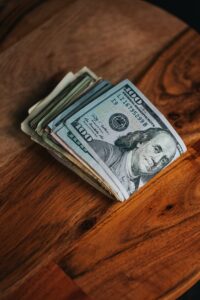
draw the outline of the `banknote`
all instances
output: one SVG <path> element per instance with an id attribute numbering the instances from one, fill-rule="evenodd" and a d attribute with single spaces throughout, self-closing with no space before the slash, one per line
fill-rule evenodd
<path id="1" fill-rule="evenodd" d="M 22 123 L 22 130 L 26 133 L 30 135 L 32 140 L 38 143 L 47 149 L 55 157 L 61 161 L 76 173 L 85 178 L 85 180 L 100 190 L 100 185 L 104 190 L 104 192 L 108 191 L 107 195 L 112 195 L 116 197 L 115 193 L 113 193 L 112 188 L 107 182 L 99 178 L 98 174 L 82 162 L 82 163 L 71 153 L 65 149 L 52 138 L 47 131 L 43 131 L 39 135 L 36 130 L 38 123 L 45 117 L 50 116 L 53 108 L 55 111 L 55 107 L 62 102 L 61 110 L 69 106 L 74 103 L 78 102 L 81 107 L 84 101 L 89 101 L 97 97 L 113 86 L 110 82 L 100 79 L 91 71 L 85 67 L 76 74 L 68 73 L 64 78 L 46 98 L 37 102 L 34 106 L 29 109 L 30 116 Z M 56 119 L 56 121 L 64 115 L 65 109 Z M 88 89 L 88 79 L 93 83 Z M 86 86 L 84 79 L 87 78 Z M 58 121 L 54 124 L 57 125 Z"/>
<path id="2" fill-rule="evenodd" d="M 65 105 L 67 105 L 67 106 L 75 99 L 93 85 L 96 81 L 96 79 L 92 78 L 89 74 L 85 73 L 84 73 L 74 81 L 68 85 L 65 89 L 61 91 L 59 95 L 55 97 L 53 101 L 36 117 L 32 120 L 31 120 L 30 124 L 32 128 L 35 128 L 37 133 L 40 134 L 42 130 L 49 122 L 55 116 L 64 109 Z"/>
<path id="3" fill-rule="evenodd" d="M 92 86 L 88 91 L 88 89 L 79 97 L 72 103 L 69 100 L 65 105 L 65 110 L 54 119 L 50 122 L 49 126 L 43 131 L 41 135 L 38 135 L 37 139 L 39 138 L 40 144 L 42 139 L 43 143 L 43 144 L 46 148 L 48 146 L 61 153 L 66 156 L 66 151 L 62 151 L 64 150 L 56 143 L 54 139 L 53 140 L 50 134 L 49 136 L 49 131 L 54 130 L 56 129 L 59 124 L 61 118 L 65 117 L 66 113 L 66 108 L 67 106 L 67 110 L 72 111 L 75 107 L 83 105 L 83 103 L 90 101 L 103 93 L 109 89 L 112 85 L 112 84 L 107 81 L 103 80 L 100 80 Z M 70 100 L 70 98 L 67 99 Z"/>
<path id="4" fill-rule="evenodd" d="M 23 121 L 21 125 L 21 129 L 26 133 L 35 136 L 39 134 L 35 130 L 37 127 L 39 122 L 42 122 L 43 118 L 48 118 L 50 113 L 51 113 L 52 109 L 55 109 L 56 105 L 60 105 L 60 102 L 68 103 L 69 99 L 71 101 L 77 97 L 71 97 L 75 94 L 81 94 L 85 89 L 91 82 L 96 82 L 98 79 L 96 75 L 92 71 L 86 67 L 85 67 L 75 74 L 75 75 L 71 72 L 68 73 L 54 89 L 46 98 L 41 101 L 37 102 L 34 106 L 30 108 L 30 113 L 28 117 Z"/>
<path id="5" fill-rule="evenodd" d="M 63 122 L 69 118 L 75 112 L 83 107 L 87 104 L 91 102 L 99 96 L 104 93 L 108 90 L 113 86 L 109 81 L 105 80 L 100 80 L 96 83 L 88 90 L 82 95 L 75 100 L 71 105 L 69 105 L 62 110 L 61 113 L 56 116 L 52 121 L 48 123 L 48 128 L 53 131 L 57 131 L 60 125 L 62 126 Z"/>
<path id="6" fill-rule="evenodd" d="M 92 157 L 92 163 L 96 160 L 96 171 L 98 174 L 98 166 L 104 169 L 109 178 L 116 184 L 126 199 L 147 181 L 182 154 L 186 150 L 186 146 L 180 137 L 163 115 L 157 109 L 130 81 L 124 80 L 104 94 L 85 106 L 63 122 L 63 126 L 56 132 L 56 136 L 62 140 L 62 143 L 72 148 L 75 153 L 80 156 L 79 149 L 67 138 L 69 130 L 87 151 L 87 156 L 84 151 L 81 154 L 83 160 L 90 164 L 90 157 Z"/>
<path id="7" fill-rule="evenodd" d="M 93 165 L 87 166 L 81 159 L 81 157 L 74 153 L 67 146 L 62 144 L 62 142 L 57 140 L 59 144 L 55 144 L 55 139 L 52 140 L 47 133 L 49 129 L 53 132 L 58 130 L 60 123 L 71 115 L 73 112 L 94 100 L 100 95 L 112 87 L 112 84 L 108 81 L 104 80 L 100 80 L 92 87 L 88 90 L 81 96 L 77 99 L 48 124 L 47 132 L 42 134 L 43 141 L 45 142 L 45 146 L 48 145 L 53 147 L 57 151 L 61 153 L 70 160 L 76 158 L 78 162 L 82 162 L 82 168 L 86 169 L 92 176 L 96 178 L 97 182 L 100 182 L 102 186 L 117 198 L 123 199 L 121 195 L 121 191 L 117 188 L 107 179 L 105 171 L 101 170 L 101 166 L 98 166 L 98 173 L 96 173 L 96 161 Z M 72 133 L 68 132 L 68 136 L 67 137 L 70 141 L 76 145 L 78 144 L 80 149 L 87 155 L 86 150 L 77 140 Z M 60 147 L 61 145 L 67 152 L 63 151 Z M 90 159 L 91 162 L 91 156 Z M 79 166 L 80 168 L 80 163 Z"/>
<path id="8" fill-rule="evenodd" d="M 98 182 L 106 188 L 106 190 L 110 192 L 114 197 L 120 201 L 123 201 L 128 198 L 126 191 L 124 192 L 121 186 L 118 186 L 113 179 L 113 176 L 109 176 L 106 171 L 102 168 L 98 161 L 96 161 L 90 153 L 80 142 L 67 128 L 68 127 L 63 128 L 62 126 L 56 133 L 54 132 L 51 133 L 52 137 L 77 160 L 81 162 L 82 168 L 84 168 L 88 170 L 93 174 L 95 174 L 95 176 Z M 61 136 L 64 136 L 64 139 L 61 138 Z"/>
<path id="9" fill-rule="evenodd" d="M 31 137 L 31 139 L 43 146 L 60 162 L 76 173 L 86 181 L 109 197 L 115 198 L 120 201 L 124 201 L 160 171 L 186 151 L 186 146 L 180 137 L 166 119 L 148 99 L 129 81 L 125 80 L 114 86 L 110 82 L 99 77 L 86 67 L 75 74 L 70 71 L 46 98 L 40 100 L 28 110 L 28 116 L 21 125 L 22 130 Z"/>
<path id="10" fill-rule="evenodd" d="M 64 77 L 56 86 L 50 94 L 45 98 L 38 101 L 32 106 L 28 109 L 28 114 L 32 114 L 35 109 L 40 107 L 41 104 L 44 107 L 45 104 L 46 106 L 49 101 L 51 98 L 51 100 L 57 96 L 60 92 L 62 90 L 71 82 L 78 76 L 71 72 L 64 76 Z"/>
<path id="11" fill-rule="evenodd" d="M 69 85 L 69 83 L 73 81 L 74 80 L 74 76 L 72 72 L 68 72 L 61 81 L 53 90 L 48 96 L 41 100 L 40 100 L 31 107 L 29 109 L 29 114 L 27 118 L 21 123 L 21 127 L 22 131 L 31 136 L 33 134 L 35 134 L 34 130 L 31 128 L 30 123 L 33 118 L 34 118 L 43 111 L 44 108 L 48 106 L 48 104 L 52 102 L 53 100 L 60 92 L 64 88 Z"/>
<path id="12" fill-rule="evenodd" d="M 54 119 L 48 124 L 48 129 L 52 130 L 52 133 L 57 131 L 65 120 L 78 109 L 78 110 L 85 105 L 89 103 L 95 99 L 100 95 L 105 92 L 112 87 L 111 83 L 105 80 L 101 80 L 80 97 L 73 103 L 63 111 Z M 61 141 L 57 139 L 60 145 L 68 151 L 66 152 L 77 158 L 77 161 L 82 161 L 82 164 L 84 164 L 81 157 L 82 150 L 86 156 L 89 155 L 90 157 L 90 172 L 96 173 L 97 164 L 95 160 L 92 164 L 92 158 L 85 148 L 83 147 L 73 135 L 72 133 L 68 132 L 66 137 L 76 148 L 78 144 L 80 150 L 78 153 L 74 153 L 70 148 Z M 121 202 L 124 198 L 120 190 L 113 184 L 111 180 L 107 178 L 107 175 L 103 169 L 98 165 L 98 179 L 96 175 L 96 180 L 101 182 L 101 186 L 102 185 L 113 194 L 115 198 L 120 198 Z M 49 139 L 48 137 L 46 141 L 45 139 L 46 144 L 49 144 Z M 55 136 L 53 133 L 52 135 L 54 138 Z M 44 139 L 44 133 L 43 136 Z"/>
<path id="13" fill-rule="evenodd" d="M 50 115 L 51 109 L 55 107 L 58 102 L 63 99 L 61 95 L 65 98 L 64 104 L 67 106 L 69 102 L 75 100 L 74 95 L 77 91 L 77 88 L 76 84 L 81 82 L 82 83 L 86 75 L 90 80 L 96 82 L 98 79 L 96 75 L 90 70 L 86 67 L 83 67 L 78 73 L 74 74 L 71 72 L 68 73 L 54 89 L 45 99 L 41 100 L 34 105 L 31 109 L 29 116 L 22 122 L 21 127 L 23 131 L 27 134 L 31 136 L 31 139 L 40 144 L 49 150 L 53 150 L 60 153 L 61 155 L 66 154 L 58 144 L 50 138 L 46 132 L 39 135 L 36 131 L 38 123 L 45 117 Z M 80 88 L 82 89 L 78 88 L 78 93 L 84 92 L 87 87 L 82 84 Z"/>
<path id="14" fill-rule="evenodd" d="M 83 107 L 97 98 L 99 94 L 101 94 L 112 87 L 112 84 L 107 81 L 103 80 L 98 83 L 85 94 L 74 102 L 73 104 L 68 107 L 54 119 L 48 124 L 48 128 L 51 129 L 51 134 L 54 139 L 64 148 L 70 153 L 75 156 L 78 160 L 83 162 L 83 153 L 86 158 L 85 163 L 89 160 L 90 162 L 89 166 L 94 173 L 98 167 L 98 172 L 99 180 L 108 186 L 109 190 L 111 190 L 115 197 L 123 201 L 124 197 L 122 189 L 117 185 L 113 181 L 113 179 L 108 177 L 108 175 L 105 171 L 92 157 L 90 153 L 86 149 L 70 131 L 65 127 L 65 143 L 61 142 L 63 141 L 55 134 L 59 131 L 62 135 L 63 129 L 63 123 L 72 115 L 78 110 L 79 110 Z M 74 147 L 76 151 L 72 150 Z M 125 193 L 126 197 L 129 196 Z M 71 144 L 71 147 L 67 146 Z"/>

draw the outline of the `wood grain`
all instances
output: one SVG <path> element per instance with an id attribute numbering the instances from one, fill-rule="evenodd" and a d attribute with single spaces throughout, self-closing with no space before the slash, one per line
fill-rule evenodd
<path id="1" fill-rule="evenodd" d="M 64 270 L 87 292 L 97 299 L 119 299 L 121 294 L 121 299 L 151 299 L 156 296 L 172 299 L 191 286 L 199 277 L 199 149 L 199 144 L 192 148 L 191 144 L 199 139 L 198 95 L 199 91 L 199 36 L 176 18 L 142 1 L 119 0 L 113 1 L 94 1 L 90 0 L 64 1 L 31 1 L 11 1 L 1 20 L 4 25 L 4 41 L 0 50 L 0 69 L 2 76 L 0 84 L 1 98 L 0 147 L 0 197 L 0 238 L 2 242 L 0 249 L 0 294 L 8 298 L 28 284 L 35 273 L 55 259 Z M 115 82 L 127 77 L 139 86 L 142 90 L 171 121 L 190 147 L 189 151 L 182 159 L 152 181 L 131 200 L 124 205 L 109 200 L 53 159 L 45 150 L 29 141 L 20 130 L 20 123 L 25 118 L 28 108 L 36 101 L 45 96 L 68 71 L 76 71 L 86 65 L 105 78 Z"/>
<path id="2" fill-rule="evenodd" d="M 197 152 L 191 147 L 186 154 L 171 166 L 164 170 L 136 194 L 133 199 L 117 207 L 70 249 L 64 258 L 60 262 L 60 266 L 90 295 L 96 299 L 158 299 L 167 297 L 173 299 L 183 293 L 184 289 L 189 287 L 190 282 L 194 284 L 200 277 L 200 151 Z"/>
<path id="3" fill-rule="evenodd" d="M 200 35 L 192 30 L 188 30 L 183 34 L 164 51 L 155 62 L 144 73 L 138 83 L 139 88 L 143 91 L 162 112 L 166 116 L 173 126 L 183 138 L 187 145 L 190 145 L 200 139 L 200 74 L 199 70 L 200 62 Z"/>
<path id="4" fill-rule="evenodd" d="M 45 300 L 43 299 L 53 300 L 57 299 L 62 300 L 89 300 L 90 298 L 76 285 L 74 283 L 56 264 L 50 263 L 50 264 L 42 267 L 38 271 L 31 275 L 31 277 L 19 288 L 11 293 L 6 299 L 9 300 L 17 299 L 24 300 Z"/>
<path id="5" fill-rule="evenodd" d="M 6 49 L 17 42 L 32 31 L 43 24 L 43 23 L 49 19 L 66 6 L 70 4 L 71 0 L 47 0 L 49 1 L 43 0 L 19 0 L 15 1 L 9 0 L 2 0 L 0 3 L 0 44 L 0 53 Z"/>
<path id="6" fill-rule="evenodd" d="M 23 159 L 20 155 L 6 166 L 1 174 L 1 215 L 0 220 L 1 236 L 1 240 L 4 241 L 1 247 L 1 273 L 0 290 L 4 293 L 15 284 L 21 284 L 20 280 L 24 281 L 26 275 L 39 264 L 46 263 L 76 240 L 88 230 L 94 226 L 112 205 L 112 202 L 91 187 L 77 176 L 54 160 L 45 150 L 43 151 L 36 145 L 23 153 Z"/>

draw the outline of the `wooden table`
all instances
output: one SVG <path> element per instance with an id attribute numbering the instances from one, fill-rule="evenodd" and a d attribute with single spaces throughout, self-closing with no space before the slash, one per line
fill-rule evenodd
<path id="1" fill-rule="evenodd" d="M 0 53 L 1 91 L 0 156 L 1 172 L 0 229 L 1 247 L 0 287 L 2 299 L 87 299 L 87 295 L 93 299 L 99 300 L 138 299 L 175 299 L 199 280 L 200 276 L 200 66 L 200 36 L 185 24 L 163 11 L 142 1 L 120 0 L 113 1 L 105 0 L 97 1 L 87 0 L 11 1 L 1 1 L 1 38 Z M 75 72 L 85 64 L 102 77 L 114 83 L 128 77 L 163 113 L 188 145 L 188 152 L 177 161 L 158 175 L 124 204 L 110 201 L 74 174 L 55 161 L 44 149 L 30 141 L 20 130 L 20 123 L 25 117 L 28 109 L 34 102 L 43 97 L 56 85 L 63 75 L 71 70 Z"/>

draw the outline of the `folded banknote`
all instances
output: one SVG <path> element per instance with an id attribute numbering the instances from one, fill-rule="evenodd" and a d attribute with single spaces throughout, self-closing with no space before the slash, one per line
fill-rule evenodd
<path id="1" fill-rule="evenodd" d="M 99 190 L 107 195 L 120 201 L 126 200 L 136 191 L 160 171 L 171 163 L 186 151 L 186 146 L 181 138 L 162 114 L 128 79 L 114 85 L 110 82 L 99 77 L 86 67 L 75 74 L 69 72 L 47 97 L 39 101 L 29 109 L 29 114 L 21 126 L 22 130 L 31 137 L 31 139 L 48 149 L 53 156 L 66 166 L 75 172 L 82 178 Z"/>

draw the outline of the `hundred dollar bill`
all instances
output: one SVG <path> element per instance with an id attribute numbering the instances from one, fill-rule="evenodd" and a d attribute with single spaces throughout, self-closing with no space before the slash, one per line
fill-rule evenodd
<path id="1" fill-rule="evenodd" d="M 124 200 L 127 195 L 125 194 L 124 196 L 123 192 L 112 179 L 99 164 L 87 150 L 72 133 L 68 130 L 67 135 L 66 134 L 66 129 L 64 133 L 65 137 L 65 142 L 60 138 L 53 131 L 51 134 L 54 139 L 76 159 L 76 160 L 81 163 L 79 165 L 81 169 L 84 169 L 88 171 L 92 176 L 92 173 L 95 179 L 112 195 L 117 199 L 120 201 L 124 201 Z M 62 135 L 63 128 L 60 128 L 58 132 Z"/>
<path id="2" fill-rule="evenodd" d="M 107 178 L 107 175 L 103 169 L 98 165 L 98 173 L 95 172 L 97 167 L 96 163 L 88 165 L 84 163 L 80 157 L 64 144 L 64 145 L 60 141 L 59 145 L 55 144 L 55 139 L 51 140 L 50 139 L 47 133 L 44 133 L 43 133 L 42 137 L 45 144 L 51 146 L 54 142 L 54 149 L 61 153 L 67 158 L 72 161 L 76 160 L 76 164 L 81 168 L 85 170 L 96 179 L 96 181 L 100 183 L 106 190 L 116 198 L 123 199 L 122 193 L 112 182 L 112 181 Z M 107 90 L 112 87 L 112 84 L 105 80 L 102 80 L 97 83 L 85 93 L 70 105 L 48 124 L 47 132 L 50 130 L 55 131 L 59 127 L 62 120 L 64 120 L 75 111 L 80 108 L 89 103 L 95 99 Z M 85 155 L 88 155 L 86 150 L 73 135 L 72 133 L 68 132 L 68 139 L 76 146 L 78 145 L 81 151 L 84 151 Z M 61 145 L 67 152 L 60 148 Z M 90 160 L 91 162 L 91 157 Z"/>
<path id="3" fill-rule="evenodd" d="M 128 80 L 125 80 L 75 113 L 64 122 L 57 132 L 53 133 L 55 138 L 57 138 L 69 147 L 80 157 L 80 149 L 71 142 L 68 138 L 69 130 L 87 151 L 87 153 L 81 152 L 82 161 L 83 160 L 93 167 L 95 162 L 96 171 L 98 174 L 98 167 L 103 168 L 108 176 L 120 190 L 126 200 L 134 192 L 156 174 L 165 167 L 186 151 L 186 146 L 180 137 L 167 120 L 149 100 Z"/>
<path id="4" fill-rule="evenodd" d="M 91 71 L 85 67 L 76 74 L 68 73 L 64 78 L 46 98 L 37 102 L 34 106 L 29 109 L 30 114 L 22 124 L 22 130 L 31 136 L 31 139 L 48 149 L 52 155 L 61 161 L 76 173 L 82 177 L 87 181 L 100 190 L 100 189 L 104 188 L 105 192 L 108 191 L 109 195 L 117 196 L 107 182 L 100 179 L 97 173 L 82 162 L 82 163 L 71 153 L 67 151 L 51 137 L 43 128 L 39 135 L 36 130 L 39 122 L 48 116 L 51 120 L 51 115 L 58 103 L 61 110 L 73 103 L 79 102 L 79 105 L 83 105 L 84 101 L 91 101 L 107 90 L 112 87 L 112 84 L 105 80 L 101 80 Z M 59 117 L 64 116 L 61 111 Z M 88 84 L 92 86 L 88 90 Z M 60 105 L 62 101 L 63 108 L 61 105 Z M 77 98 L 78 94 L 81 96 Z M 57 117 L 56 121 L 58 121 Z"/>
<path id="5" fill-rule="evenodd" d="M 98 171 L 99 181 L 108 187 L 109 190 L 114 194 L 115 198 L 119 198 L 121 201 L 125 198 L 121 190 L 113 181 L 104 170 L 96 161 L 92 159 L 91 155 L 88 152 L 85 147 L 83 147 L 76 137 L 69 131 L 67 133 L 65 130 L 65 140 L 67 143 L 63 143 L 54 133 L 58 131 L 60 127 L 62 132 L 62 126 L 63 122 L 71 116 L 75 112 L 83 107 L 87 104 L 91 102 L 108 89 L 112 86 L 108 81 L 103 80 L 98 83 L 85 94 L 68 107 L 63 111 L 54 119 L 48 124 L 48 129 L 50 129 L 53 137 L 56 141 L 72 155 L 77 158 L 77 161 L 81 161 L 83 165 L 82 155 L 83 155 L 89 158 L 90 164 L 89 163 L 90 170 L 94 173 L 98 167 Z M 77 151 L 73 151 L 69 146 L 68 148 L 68 143 L 73 144 Z M 45 141 L 48 143 L 48 140 Z"/>
<path id="6" fill-rule="evenodd" d="M 48 144 L 53 147 L 53 148 L 62 152 L 62 150 L 56 148 L 59 148 L 59 145 L 55 144 L 55 142 L 49 134 L 49 131 L 54 130 L 58 127 L 60 122 L 61 122 L 61 119 L 65 117 L 66 113 L 66 106 L 68 111 L 72 111 L 73 110 L 78 106 L 78 107 L 82 107 L 85 103 L 89 103 L 100 95 L 105 92 L 110 88 L 113 87 L 111 83 L 105 80 L 99 80 L 98 82 L 94 83 L 92 87 L 88 90 L 88 89 L 79 97 L 74 100 L 72 104 L 69 100 L 69 102 L 65 103 L 65 109 L 54 119 L 50 122 L 47 128 L 44 129 L 46 130 L 41 132 L 43 133 L 39 136 L 42 138 L 46 145 Z"/>
<path id="7" fill-rule="evenodd" d="M 28 114 L 32 114 L 36 107 L 39 108 L 41 104 L 43 107 L 47 105 L 52 99 L 58 95 L 60 91 L 64 89 L 68 84 L 74 80 L 75 80 L 76 76 L 72 72 L 68 72 L 64 77 L 57 85 L 53 90 L 46 98 L 42 99 L 37 102 L 32 106 L 28 109 Z"/>
<path id="8" fill-rule="evenodd" d="M 50 120 L 58 114 L 64 107 L 69 105 L 72 102 L 80 95 L 93 85 L 98 79 L 90 74 L 90 72 L 86 71 L 88 72 L 80 72 L 79 76 L 74 80 L 68 84 L 65 88 L 61 90 L 59 94 L 55 97 L 53 99 L 49 104 L 49 105 L 44 108 L 37 116 L 30 121 L 30 126 L 35 129 L 36 132 L 40 135 L 42 132 L 42 130 Z"/>
<path id="9" fill-rule="evenodd" d="M 48 124 L 48 129 L 50 129 L 52 137 L 64 148 L 79 161 L 83 163 L 83 156 L 87 157 L 85 164 L 88 160 L 90 161 L 89 167 L 90 172 L 95 173 L 98 167 L 98 173 L 99 181 L 105 185 L 111 191 L 115 198 L 119 198 L 123 202 L 124 196 L 121 190 L 113 181 L 99 164 L 95 161 L 87 150 L 70 131 L 66 131 L 67 129 L 65 127 L 65 144 L 53 133 L 56 132 L 60 129 L 59 133 L 63 130 L 62 126 L 63 122 L 71 116 L 71 115 L 82 107 L 91 102 L 95 99 L 103 92 L 102 87 L 103 87 L 105 93 L 105 89 L 111 88 L 112 85 L 108 82 L 104 80 L 97 84 L 88 92 L 84 95 L 78 99 L 71 105 L 68 107 L 60 114 Z M 76 151 L 72 151 L 68 144 L 72 144 L 76 147 Z"/>
<path id="10" fill-rule="evenodd" d="M 90 70 L 86 67 L 84 67 L 75 75 L 71 72 L 68 73 L 54 89 L 46 98 L 39 102 L 30 109 L 30 113 L 28 117 L 22 122 L 21 127 L 23 131 L 29 135 L 33 135 L 33 136 L 37 135 L 36 129 L 40 121 L 41 123 L 43 119 L 48 118 L 53 109 L 55 109 L 56 105 L 60 105 L 60 102 L 68 103 L 70 98 L 70 102 L 71 101 L 76 98 L 70 96 L 79 94 L 84 91 L 87 86 L 92 82 L 96 82 L 98 79 L 96 75 Z"/>
<path id="11" fill-rule="evenodd" d="M 63 123 L 66 120 L 78 110 L 85 106 L 87 104 L 91 102 L 99 96 L 104 93 L 108 90 L 113 86 L 109 81 L 105 80 L 99 80 L 98 82 L 93 85 L 93 86 L 74 101 L 71 105 L 67 105 L 61 112 L 61 113 L 56 116 L 52 121 L 48 123 L 48 128 L 52 131 L 56 131 Z"/>
<path id="12" fill-rule="evenodd" d="M 77 159 L 77 161 L 83 164 L 79 167 L 85 168 L 91 173 L 96 174 L 96 179 L 108 190 L 113 194 L 115 198 L 120 198 L 121 202 L 124 198 L 120 189 L 116 186 L 114 184 L 103 169 L 98 164 L 95 160 L 92 163 L 92 157 L 71 132 L 69 131 L 66 133 L 65 131 L 66 139 L 67 140 L 74 145 L 75 148 L 79 148 L 77 152 L 72 151 L 70 147 L 69 147 L 64 143 L 60 140 L 55 138 L 54 132 L 57 132 L 62 126 L 62 122 L 64 121 L 76 111 L 83 107 L 87 104 L 91 102 L 95 99 L 101 94 L 107 90 L 112 87 L 112 84 L 107 81 L 103 80 L 93 86 L 86 94 L 84 94 L 79 98 L 72 104 L 63 111 L 54 119 L 49 123 L 47 129 L 51 130 L 52 135 L 57 141 L 65 150 Z M 86 166 L 82 160 L 82 151 L 87 157 L 89 154 L 90 165 Z M 98 173 L 96 173 L 96 169 L 98 166 Z M 46 144 L 48 144 L 48 140 L 45 140 Z M 43 137 L 44 139 L 44 134 Z"/>
<path id="13" fill-rule="evenodd" d="M 83 67 L 79 72 L 74 75 L 72 72 L 68 73 L 54 89 L 46 98 L 40 101 L 34 106 L 31 108 L 31 112 L 27 118 L 23 122 L 21 125 L 22 130 L 27 134 L 31 136 L 31 139 L 40 144 L 44 147 L 51 151 L 51 150 L 56 152 L 60 155 L 68 156 L 64 150 L 56 143 L 51 139 L 45 131 L 42 131 L 42 134 L 39 135 L 36 131 L 38 123 L 45 117 L 49 116 L 53 107 L 54 109 L 57 103 L 64 99 L 64 105 L 69 105 L 69 102 L 75 100 L 74 94 L 79 94 L 85 91 L 87 87 L 88 83 L 86 81 L 86 85 L 82 84 L 85 79 L 85 77 L 89 78 L 90 82 L 97 82 L 97 76 L 91 71 L 87 67 Z M 81 82 L 81 88 L 79 87 Z M 78 88 L 76 87 L 79 83 Z"/>

